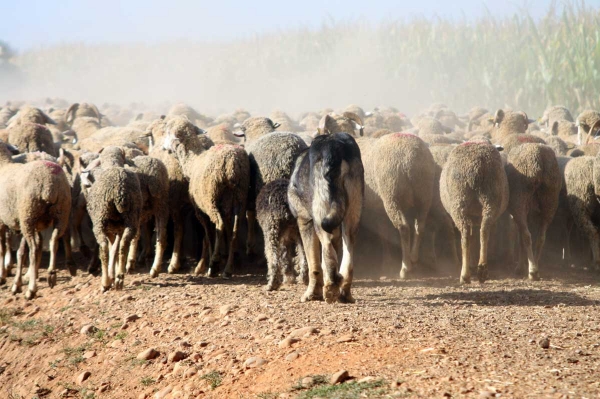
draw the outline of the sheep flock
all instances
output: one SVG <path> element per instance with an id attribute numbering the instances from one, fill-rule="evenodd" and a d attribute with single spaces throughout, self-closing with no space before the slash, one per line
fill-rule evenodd
<path id="1" fill-rule="evenodd" d="M 544 261 L 589 268 L 591 273 L 600 271 L 600 145 L 600 111 L 584 110 L 575 115 L 563 106 L 551 106 L 534 120 L 521 110 L 474 108 L 459 114 L 443 104 L 435 104 L 411 118 L 391 106 L 366 110 L 357 105 L 304 113 L 294 118 L 279 110 L 257 117 L 242 109 L 218 116 L 205 115 L 182 102 L 161 110 L 136 104 L 124 107 L 111 104 L 71 103 L 59 98 L 28 102 L 10 102 L 0 107 L 0 284 L 9 284 L 13 295 L 22 292 L 23 278 L 28 282 L 25 298 L 35 298 L 40 266 L 47 267 L 46 280 L 51 288 L 57 284 L 57 272 L 100 274 L 99 287 L 104 291 L 123 289 L 127 274 L 143 272 L 146 265 L 152 278 L 163 272 L 202 275 L 212 278 L 236 279 L 236 273 L 252 265 L 266 274 L 265 290 L 276 290 L 283 284 L 307 284 L 300 301 L 355 302 L 351 289 L 354 271 L 375 277 L 391 270 L 403 280 L 444 263 L 463 284 L 470 284 L 472 274 L 481 284 L 493 275 L 494 268 L 513 269 L 515 278 L 544 279 Z M 74 262 L 74 252 L 87 263 Z"/>

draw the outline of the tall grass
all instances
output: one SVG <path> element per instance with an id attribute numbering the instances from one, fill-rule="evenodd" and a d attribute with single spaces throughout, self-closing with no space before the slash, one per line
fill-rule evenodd
<path id="1" fill-rule="evenodd" d="M 187 101 L 205 112 L 216 113 L 244 107 L 256 112 L 268 112 L 274 108 L 297 112 L 356 103 L 368 108 L 380 105 L 393 105 L 408 113 L 414 113 L 434 102 L 443 102 L 462 112 L 477 104 L 493 108 L 507 106 L 525 110 L 532 116 L 539 116 L 547 104 L 564 104 L 574 112 L 587 108 L 600 108 L 600 10 L 577 2 L 570 2 L 564 5 L 550 7 L 545 16 L 535 21 L 524 11 L 506 19 L 489 15 L 473 21 L 436 19 L 391 20 L 375 25 L 359 21 L 325 22 L 318 30 L 294 29 L 241 40 L 220 43 L 174 42 L 151 45 L 140 44 L 90 45 L 74 43 L 22 52 L 11 61 L 21 68 L 24 77 L 17 90 L 0 92 L 0 100 L 18 97 L 60 96 L 75 100 L 125 103 L 136 101 L 159 104 L 163 101 Z"/>

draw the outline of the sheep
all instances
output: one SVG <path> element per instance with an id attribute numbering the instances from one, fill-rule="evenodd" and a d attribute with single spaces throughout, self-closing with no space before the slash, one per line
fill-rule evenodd
<path id="1" fill-rule="evenodd" d="M 574 145 L 569 146 L 567 143 L 557 136 L 547 136 L 543 139 L 549 147 L 552 148 L 556 155 L 557 156 L 565 156 L 571 147 L 572 149 Z"/>
<path id="2" fill-rule="evenodd" d="M 270 119 L 274 122 L 279 124 L 281 128 L 280 130 L 290 132 L 296 132 L 301 131 L 301 128 L 284 112 L 280 110 L 275 110 L 270 114 Z"/>
<path id="3" fill-rule="evenodd" d="M 347 133 L 334 133 L 316 137 L 311 146 L 298 157 L 288 188 L 288 199 L 291 212 L 297 219 L 304 250 L 307 256 L 309 271 L 309 284 L 300 301 L 324 299 L 329 303 L 337 301 L 350 303 L 354 302 L 351 292 L 353 273 L 354 246 L 359 227 L 364 194 L 364 171 L 359 147 L 353 137 Z M 333 242 L 341 234 L 343 245 L 340 275 L 338 271 L 338 257 Z"/>
<path id="4" fill-rule="evenodd" d="M 85 117 L 94 118 L 101 124 L 102 122 L 102 116 L 97 107 L 93 104 L 89 104 L 84 102 L 85 103 L 75 103 L 70 106 L 67 110 L 64 115 L 64 120 L 68 125 L 72 126 L 74 121 L 79 118 Z"/>
<path id="5" fill-rule="evenodd" d="M 590 139 L 595 136 L 594 132 L 596 128 L 600 127 L 600 112 L 595 111 L 591 110 L 586 110 L 579 114 L 575 123 L 578 128 L 577 134 L 578 138 L 577 145 L 587 144 Z M 585 133 L 586 137 L 582 137 Z"/>
<path id="6" fill-rule="evenodd" d="M 82 140 L 92 136 L 93 134 L 102 129 L 101 124 L 96 117 L 78 117 L 73 121 L 71 125 L 71 129 L 76 133 L 79 140 Z"/>
<path id="7" fill-rule="evenodd" d="M 234 132 L 235 137 L 244 137 L 245 140 L 250 141 L 256 140 L 264 135 L 272 132 L 280 126 L 280 124 L 272 121 L 271 119 L 262 117 L 253 117 L 246 120 L 240 127 L 240 131 Z"/>
<path id="8" fill-rule="evenodd" d="M 440 181 L 440 194 L 443 206 L 450 215 L 461 234 L 462 260 L 462 267 L 460 280 L 462 284 L 470 284 L 470 266 L 469 255 L 472 242 L 472 228 L 480 225 L 480 255 L 477 270 L 478 280 L 483 283 L 487 277 L 488 240 L 494 223 L 506 209 L 508 204 L 509 190 L 508 183 L 501 156 L 497 148 L 487 142 L 481 142 L 466 142 L 454 148 L 442 170 Z"/>
<path id="9" fill-rule="evenodd" d="M 364 127 L 361 118 L 357 115 L 350 112 L 345 112 L 343 115 L 327 114 L 323 116 L 319 123 L 318 132 L 320 135 L 342 132 L 349 132 L 356 137 L 355 130 L 359 130 L 359 136 L 364 136 Z"/>
<path id="10" fill-rule="evenodd" d="M 505 111 L 501 109 L 498 109 L 495 114 L 493 120 L 494 125 L 491 131 L 491 135 L 495 140 L 501 139 L 508 135 L 517 133 L 522 134 L 526 133 L 529 124 L 535 122 L 529 118 L 525 112 Z"/>
<path id="11" fill-rule="evenodd" d="M 266 289 L 270 291 L 278 289 L 282 282 L 282 272 L 285 273 L 286 282 L 295 282 L 295 276 L 293 262 L 293 252 L 295 246 L 299 260 L 299 274 L 303 281 L 308 280 L 307 267 L 297 222 L 289 208 L 287 194 L 289 179 L 277 179 L 264 185 L 256 200 L 256 216 L 259 224 L 265 235 L 265 250 L 268 266 L 268 282 Z"/>
<path id="12" fill-rule="evenodd" d="M 413 134 L 401 133 L 395 133 L 376 139 L 359 139 L 358 141 L 364 166 L 365 184 L 367 191 L 364 208 L 376 212 L 384 210 L 394 227 L 399 233 L 402 252 L 402 266 L 400 272 L 400 279 L 406 279 L 413 266 L 418 260 L 420 243 L 423 235 L 432 202 L 435 176 L 435 163 L 426 143 L 421 139 Z"/>
<path id="13" fill-rule="evenodd" d="M 17 111 L 10 107 L 1 107 L 0 110 L 0 128 L 6 128 L 9 121 L 17 112 Z"/>
<path id="14" fill-rule="evenodd" d="M 55 146 L 51 131 L 43 125 L 35 123 L 23 122 L 9 129 L 8 142 L 13 145 L 14 145 L 22 152 L 28 152 L 43 151 L 54 157 L 58 157 L 58 152 Z"/>
<path id="15" fill-rule="evenodd" d="M 547 127 L 551 127 L 556 121 L 560 121 L 575 122 L 569 110 L 566 107 L 558 105 L 560 106 L 553 106 L 549 107 L 545 110 L 543 115 L 540 119 L 541 125 Z"/>
<path id="16" fill-rule="evenodd" d="M 356 115 L 362 120 L 364 120 L 366 115 L 363 109 L 359 106 L 355 104 L 349 104 L 344 110 L 344 112 L 347 112 L 352 113 Z"/>
<path id="17" fill-rule="evenodd" d="M 71 205 L 71 194 L 68 181 L 61 167 L 56 163 L 44 160 L 35 161 L 24 164 L 15 163 L 11 158 L 11 152 L 16 154 L 16 149 L 8 144 L 1 142 L 0 147 L 0 214 L 0 283 L 6 282 L 6 271 L 4 266 L 5 254 L 7 248 L 6 237 L 7 229 L 21 232 L 23 236 L 17 255 L 17 271 L 11 291 L 15 294 L 21 292 L 22 282 L 22 265 L 24 260 L 26 245 L 29 249 L 29 278 L 28 289 L 25 295 L 26 299 L 34 298 L 37 291 L 37 277 L 41 260 L 42 242 L 41 231 L 52 226 L 52 233 L 50 241 L 50 260 L 48 270 L 48 282 L 51 289 L 56 283 L 56 263 L 58 240 L 67 230 Z"/>
<path id="18" fill-rule="evenodd" d="M 424 135 L 442 135 L 446 133 L 450 133 L 452 131 L 445 126 L 439 121 L 433 118 L 429 117 L 420 118 L 416 126 L 417 131 L 419 136 Z"/>
<path id="19" fill-rule="evenodd" d="M 306 144 L 299 136 L 292 133 L 274 132 L 265 135 L 247 145 L 246 149 L 248 153 L 250 165 L 250 186 L 248 194 L 248 204 L 246 213 L 248 221 L 247 254 L 251 256 L 256 253 L 255 224 L 256 197 L 264 185 L 277 179 L 289 179 L 292 174 L 297 157 L 307 148 Z"/>
<path id="20" fill-rule="evenodd" d="M 161 270 L 163 257 L 166 244 L 166 230 L 169 211 L 168 206 L 169 183 L 167 170 L 164 164 L 158 159 L 143 155 L 141 151 L 128 148 L 120 148 L 125 154 L 125 167 L 136 173 L 139 181 L 142 198 L 142 206 L 140 216 L 140 225 L 144 225 L 154 218 L 155 223 L 156 236 L 155 251 L 155 257 L 150 272 L 151 277 L 157 277 Z M 129 274 L 134 270 L 135 266 L 138 245 L 141 229 L 132 241 L 126 266 L 126 270 Z M 93 166 L 87 167 L 87 172 L 91 172 L 95 168 L 101 167 L 102 155 L 99 162 L 95 162 Z M 147 255 L 148 245 L 146 245 L 140 259 Z"/>
<path id="21" fill-rule="evenodd" d="M 54 125 L 57 123 L 55 121 L 38 108 L 28 106 L 24 106 L 8 121 L 7 128 L 10 128 L 16 125 L 23 123 L 35 123 L 44 125 L 45 124 L 50 124 Z"/>
<path id="22" fill-rule="evenodd" d="M 577 133 L 577 126 L 574 122 L 565 120 L 555 120 L 550 126 L 550 134 L 553 136 L 557 136 L 563 139 L 572 140 L 576 143 Z"/>
<path id="23" fill-rule="evenodd" d="M 181 165 L 184 175 L 188 181 L 190 196 L 196 208 L 198 217 L 206 231 L 205 244 L 210 240 L 211 256 L 207 274 L 212 277 L 216 277 L 221 261 L 222 254 L 228 257 L 222 277 L 229 278 L 232 274 L 235 248 L 239 225 L 239 218 L 245 211 L 250 176 L 248 156 L 242 147 L 234 145 L 213 145 L 209 138 L 205 137 L 201 130 L 184 117 L 173 117 L 166 122 L 166 135 L 163 142 L 163 148 L 172 151 Z M 202 258 L 196 269 L 196 273 L 202 272 L 206 267 L 209 251 L 203 251 Z M 213 225 L 216 231 L 212 234 Z M 197 136 L 200 132 L 202 139 Z"/>
<path id="24" fill-rule="evenodd" d="M 533 280 L 539 280 L 539 259 L 545 242 L 546 232 L 555 215 L 557 209 L 562 182 L 559 166 L 554 152 L 550 147 L 537 143 L 525 143 L 509 152 L 506 167 L 506 174 L 509 185 L 509 195 L 508 210 L 517 226 L 520 234 L 521 254 L 526 254 L 528 262 L 528 279 Z M 537 238 L 533 247 L 528 218 L 532 212 L 539 214 L 539 225 Z M 523 262 L 519 262 L 517 269 L 520 273 L 523 266 Z"/>
<path id="25" fill-rule="evenodd" d="M 566 165 L 564 174 L 568 203 L 575 226 L 579 229 L 587 236 L 589 244 L 592 250 L 593 263 L 593 267 L 596 271 L 600 270 L 600 236 L 595 222 L 600 215 L 600 205 L 598 199 L 600 192 L 600 162 L 597 157 L 585 156 L 581 156 L 570 160 Z"/>
<path id="26" fill-rule="evenodd" d="M 103 167 L 95 169 L 92 164 L 82 171 L 81 177 L 87 202 L 87 209 L 93 224 L 93 231 L 99 246 L 99 254 L 102 270 L 101 291 L 106 292 L 111 288 L 114 278 L 114 286 L 116 290 L 122 290 L 124 286 L 124 276 L 126 272 L 126 265 L 131 243 L 138 234 L 140 223 L 140 216 L 143 204 L 139 180 L 135 172 L 125 168 L 125 153 L 120 147 L 106 147 L 95 162 L 100 161 Z"/>
<path id="27" fill-rule="evenodd" d="M 184 217 L 183 208 L 190 202 L 189 193 L 189 184 L 185 177 L 181 166 L 175 155 L 166 151 L 161 146 L 150 144 L 149 155 L 160 160 L 166 166 L 169 183 L 169 193 L 168 197 L 169 217 L 173 222 L 174 234 L 173 249 L 168 268 L 168 273 L 174 273 L 180 269 L 181 263 L 181 251 L 183 239 L 184 227 Z M 154 143 L 162 142 L 166 134 L 166 121 L 172 117 L 165 117 L 153 121 L 147 128 L 146 133 L 151 138 Z"/>
<path id="28" fill-rule="evenodd" d="M 92 152 L 97 152 L 107 146 L 131 146 L 133 144 L 145 153 L 147 153 L 149 148 L 149 138 L 145 130 L 144 131 L 129 127 L 106 127 L 97 131 L 90 136 L 81 140 L 79 143 L 81 150 Z"/>
<path id="29" fill-rule="evenodd" d="M 218 124 L 220 125 L 213 126 L 207 129 L 207 134 L 210 139 L 216 144 L 238 144 L 238 140 L 231 130 L 224 124 Z"/>
<path id="30" fill-rule="evenodd" d="M 186 104 L 182 103 L 177 103 L 172 106 L 169 110 L 167 116 L 184 116 L 188 118 L 191 122 L 197 125 L 203 126 L 207 126 L 212 123 L 212 119 L 198 112 L 190 106 Z"/>
<path id="31" fill-rule="evenodd" d="M 526 143 L 533 143 L 546 144 L 545 140 L 537 136 L 529 134 L 508 134 L 499 138 L 498 142 L 504 150 L 506 154 L 510 153 L 512 149 Z"/>

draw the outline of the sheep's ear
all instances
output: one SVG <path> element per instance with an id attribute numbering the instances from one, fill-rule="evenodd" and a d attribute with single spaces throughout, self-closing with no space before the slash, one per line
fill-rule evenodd
<path id="1" fill-rule="evenodd" d="M 76 112 L 79 107 L 79 103 L 73 103 L 67 110 L 65 116 L 65 120 L 67 123 L 71 123 L 73 120 Z"/>
<path id="2" fill-rule="evenodd" d="M 57 160 L 57 162 L 62 168 L 65 164 L 65 158 L 64 151 L 61 147 L 61 149 L 59 149 L 59 156 Z"/>
<path id="3" fill-rule="evenodd" d="M 98 152 L 98 154 L 100 154 L 104 151 L 104 147 L 102 147 Z"/>
<path id="4" fill-rule="evenodd" d="M 328 125 L 332 122 L 332 118 L 329 114 L 325 114 L 321 119 L 318 126 L 317 132 L 322 135 L 323 134 L 328 134 L 329 132 Z"/>
<path id="5" fill-rule="evenodd" d="M 196 130 L 196 134 L 199 135 L 203 135 L 207 133 L 207 131 L 196 126 L 194 126 Z"/>
<path id="6" fill-rule="evenodd" d="M 142 120 L 143 116 L 143 113 L 138 113 L 140 114 L 137 114 L 134 120 L 137 121 Z"/>
<path id="7" fill-rule="evenodd" d="M 273 124 L 273 128 L 276 129 L 281 126 L 281 124 L 277 122 L 274 122 Z"/>
<path id="8" fill-rule="evenodd" d="M 57 124 L 54 120 L 44 113 L 43 113 L 45 124 L 57 125 L 55 124 Z"/>
<path id="9" fill-rule="evenodd" d="M 496 144 L 495 147 L 499 152 L 503 151 L 504 149 L 505 148 L 501 145 Z"/>
<path id="10" fill-rule="evenodd" d="M 162 120 L 164 120 L 166 117 L 166 115 L 161 115 L 160 118 Z"/>
<path id="11" fill-rule="evenodd" d="M 498 109 L 495 114 L 493 120 L 495 126 L 497 126 L 501 123 L 504 118 L 505 114 L 503 110 L 502 109 Z"/>
<path id="12" fill-rule="evenodd" d="M 554 136 L 558 135 L 558 131 L 559 123 L 558 121 L 554 121 L 554 122 L 551 129 L 551 134 Z"/>

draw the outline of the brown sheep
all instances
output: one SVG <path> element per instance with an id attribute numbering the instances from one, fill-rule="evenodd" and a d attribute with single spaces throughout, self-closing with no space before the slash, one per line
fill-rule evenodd
<path id="1" fill-rule="evenodd" d="M 260 137 L 264 135 L 272 132 L 280 126 L 280 124 L 272 121 L 271 119 L 263 117 L 253 117 L 246 120 L 240 127 L 240 131 L 233 133 L 237 137 L 244 137 L 246 141 L 251 141 L 259 139 Z"/>
<path id="2" fill-rule="evenodd" d="M 22 123 L 35 123 L 44 125 L 45 124 L 50 124 L 54 125 L 57 123 L 55 121 L 38 108 L 27 106 L 23 106 L 8 122 L 7 128 L 9 128 Z"/>
<path id="3" fill-rule="evenodd" d="M 24 235 L 17 255 L 17 272 L 12 289 L 13 293 L 21 292 L 22 282 L 22 269 L 26 247 L 29 247 L 29 282 L 25 298 L 30 299 L 36 296 L 38 271 L 40 265 L 42 252 L 42 242 L 41 231 L 51 226 L 53 227 L 50 243 L 50 261 L 48 269 L 48 281 L 51 288 L 56 285 L 56 259 L 58 247 L 58 240 L 65 232 L 68 226 L 71 203 L 71 193 L 68 181 L 60 165 L 46 160 L 35 161 L 24 164 L 13 163 L 10 150 L 15 151 L 11 146 L 5 143 L 0 144 L 0 203 L 0 282 L 6 282 L 6 272 L 4 262 L 7 245 L 5 241 L 7 230 L 19 231 Z"/>
<path id="4" fill-rule="evenodd" d="M 534 143 L 527 143 L 519 146 L 509 152 L 506 173 L 509 185 L 509 197 L 508 210 L 517 226 L 520 235 L 521 253 L 519 264 L 517 269 L 520 273 L 524 268 L 524 254 L 528 261 L 528 276 L 530 280 L 539 280 L 539 261 L 544 244 L 548 227 L 552 221 L 558 208 L 559 196 L 562 184 L 562 180 L 556 156 L 551 148 L 542 144 Z M 532 212 L 539 214 L 539 228 L 535 245 L 532 245 L 532 240 L 528 218 Z"/>
<path id="5" fill-rule="evenodd" d="M 472 233 L 473 227 L 480 226 L 480 253 L 477 274 L 480 282 L 484 282 L 487 278 L 488 242 L 493 225 L 507 207 L 509 194 L 508 182 L 500 154 L 494 146 L 486 142 L 467 142 L 455 147 L 449 156 L 440 178 L 440 192 L 442 203 L 461 233 L 462 261 L 462 267 L 460 281 L 464 284 L 470 283 L 470 263 L 469 256 L 472 243 Z"/>
<path id="6" fill-rule="evenodd" d="M 499 138 L 498 142 L 504 150 L 505 154 L 509 154 L 513 148 L 515 148 L 523 144 L 530 143 L 546 144 L 545 140 L 537 136 L 529 134 L 508 134 Z"/>
<path id="7" fill-rule="evenodd" d="M 558 121 L 575 122 L 569 110 L 566 107 L 558 105 L 560 106 L 553 106 L 549 107 L 545 110 L 543 115 L 540 119 L 541 126 L 549 127 L 553 126 L 554 123 Z"/>
<path id="8" fill-rule="evenodd" d="M 126 271 L 126 265 L 132 240 L 137 236 L 140 224 L 140 215 L 142 208 L 142 197 L 139 180 L 135 172 L 125 168 L 125 152 L 119 147 L 106 147 L 98 159 L 102 164 L 102 168 L 95 168 L 91 165 L 86 169 L 82 171 L 81 177 L 87 201 L 87 209 L 93 224 L 93 231 L 99 246 L 99 253 L 102 269 L 101 289 L 104 292 L 110 289 L 113 283 L 116 290 L 122 290 L 124 286 L 124 278 Z"/>
<path id="9" fill-rule="evenodd" d="M 35 123 L 24 122 L 9 129 L 8 142 L 18 148 L 20 152 L 31 152 L 42 151 L 54 157 L 58 157 L 58 152 L 55 146 L 51 131 L 43 125 Z"/>
<path id="10" fill-rule="evenodd" d="M 360 147 L 364 166 L 366 194 L 365 203 L 365 208 L 376 212 L 380 209 L 384 209 L 392 224 L 399 232 L 402 251 L 402 265 L 400 273 L 400 278 L 405 279 L 418 259 L 420 244 L 432 202 L 435 176 L 435 163 L 426 143 L 415 135 L 403 133 L 395 133 L 376 139 L 359 139 L 358 143 Z"/>
<path id="11" fill-rule="evenodd" d="M 527 131 L 529 124 L 535 122 L 528 118 L 527 114 L 521 111 L 520 112 L 510 111 L 506 111 L 500 109 L 495 112 L 493 120 L 494 125 L 491 131 L 491 137 L 498 141 L 508 135 L 515 134 L 523 134 Z"/>
<path id="12" fill-rule="evenodd" d="M 359 130 L 359 136 L 364 136 L 364 127 L 361 118 L 357 115 L 346 111 L 343 115 L 327 114 L 323 116 L 319 123 L 318 132 L 320 135 L 338 133 L 344 132 L 357 137 L 355 130 Z"/>
<path id="13" fill-rule="evenodd" d="M 250 176 L 248 156 L 242 147 L 234 145 L 213 145 L 210 139 L 204 137 L 201 130 L 184 117 L 173 117 L 167 121 L 163 148 L 172 151 L 176 156 L 189 183 L 190 197 L 196 207 L 198 217 L 203 225 L 210 244 L 211 255 L 208 267 L 208 275 L 213 277 L 217 275 L 223 255 L 227 257 L 226 265 L 223 273 L 223 277 L 230 277 L 233 271 L 234 253 L 237 237 L 240 217 L 245 211 Z M 204 251 L 196 272 L 200 273 L 205 269 L 209 251 Z M 212 233 L 213 225 L 216 231 Z M 198 137 L 199 132 L 203 138 Z"/>
<path id="14" fill-rule="evenodd" d="M 596 134 L 597 134 L 596 129 L 600 128 L 600 112 L 592 110 L 586 110 L 579 114 L 576 123 L 578 130 L 577 134 L 578 136 L 578 140 L 577 145 L 586 144 L 591 141 Z"/>

